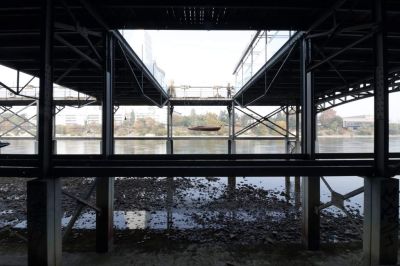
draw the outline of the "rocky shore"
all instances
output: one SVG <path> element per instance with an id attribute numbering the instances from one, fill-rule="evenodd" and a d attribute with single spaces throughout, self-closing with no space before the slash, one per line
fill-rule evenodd
<path id="1" fill-rule="evenodd" d="M 117 178 L 115 182 L 115 210 L 125 214 L 129 213 L 140 225 L 134 225 L 135 230 L 129 230 L 129 218 L 124 221 L 127 227 L 117 227 L 117 239 L 132 239 L 136 243 L 154 242 L 158 239 L 180 242 L 239 245 L 266 245 L 299 244 L 301 240 L 301 209 L 298 199 L 293 191 L 288 194 L 280 190 L 268 190 L 256 184 L 247 184 L 241 181 L 229 186 L 226 178 L 187 178 L 180 177 L 176 178 Z M 23 237 L 26 233 L 23 224 L 26 218 L 26 179 L 2 179 L 0 189 L 0 243 L 8 243 L 22 240 L 4 229 L 7 225 L 11 227 L 19 224 L 19 229 L 14 228 L 10 231 L 15 231 Z M 362 227 L 362 217 L 355 206 L 347 206 L 352 217 L 345 216 L 341 211 L 332 209 L 321 211 L 321 238 L 323 243 L 353 243 L 361 241 Z M 62 189 L 76 196 L 84 197 L 94 179 L 72 179 L 63 179 Z M 86 234 L 91 234 L 94 215 L 87 218 L 87 228 L 75 229 L 69 241 L 82 238 Z M 64 217 L 70 217 L 77 205 L 77 201 L 63 194 L 63 207 Z M 90 202 L 94 203 L 95 194 L 91 196 Z M 90 213 L 86 208 L 84 213 Z"/>

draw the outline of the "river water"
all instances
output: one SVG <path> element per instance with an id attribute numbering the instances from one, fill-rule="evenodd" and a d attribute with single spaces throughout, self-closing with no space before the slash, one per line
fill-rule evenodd
<path id="1" fill-rule="evenodd" d="M 318 140 L 319 153 L 342 153 L 355 152 L 366 153 L 373 152 L 373 138 L 369 137 L 342 138 L 338 137 L 323 137 Z M 148 221 L 146 227 L 157 228 L 166 228 L 168 212 L 162 210 L 158 210 L 150 214 L 141 210 L 134 210 L 129 212 L 115 211 L 116 226 L 122 228 L 143 228 L 143 219 Z M 174 153 L 179 154 L 192 153 L 203 153 L 220 154 L 227 153 L 227 140 L 174 140 Z M 166 150 L 165 140 L 115 140 L 115 154 L 165 154 Z M 236 153 L 284 153 L 284 141 L 270 140 L 238 140 L 236 146 Z M 100 150 L 100 140 L 57 140 L 57 154 L 98 154 Z M 268 178 L 258 177 L 251 177 L 251 171 L 247 177 L 236 177 L 236 185 L 247 185 L 268 190 L 285 191 L 285 177 L 272 177 Z M 332 189 L 339 193 L 344 194 L 363 186 L 363 179 L 355 176 L 346 176 L 338 177 L 325 177 Z M 35 141 L 24 139 L 2 139 L 10 142 L 10 146 L 1 149 L 1 154 L 35 154 Z M 196 227 L 180 210 L 176 210 L 172 216 L 176 226 L 181 228 Z M 347 204 L 363 212 L 363 193 L 345 202 Z M 390 152 L 400 152 L 400 137 L 390 137 Z M 330 200 L 330 192 L 325 184 L 321 181 L 321 201 L 326 202 Z M 213 186 L 220 187 L 226 186 L 228 182 L 228 177 L 219 177 Z M 195 189 L 190 190 L 191 199 L 203 197 L 203 192 Z M 79 220 L 75 228 L 86 228 L 95 226 L 90 224 L 83 225 Z M 290 193 L 294 195 L 294 177 L 291 177 Z M 87 221 L 87 217 L 94 217 L 93 213 L 88 212 L 84 214 L 82 219 Z M 208 183 L 207 178 L 192 182 Z M 64 217 L 62 222 L 67 223 L 70 217 Z M 209 200 L 211 196 L 207 196 L 202 200 Z M 17 225 L 24 227 L 24 222 Z"/>

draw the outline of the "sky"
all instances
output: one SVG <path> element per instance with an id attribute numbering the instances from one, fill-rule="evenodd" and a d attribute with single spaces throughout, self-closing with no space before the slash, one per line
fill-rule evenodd
<path id="1" fill-rule="evenodd" d="M 223 85 L 234 80 L 232 73 L 240 58 L 255 32 L 253 31 L 148 31 L 152 41 L 152 52 L 153 58 L 157 63 L 165 72 L 168 80 L 173 79 L 176 85 Z M 373 97 L 367 99 L 361 100 L 334 108 L 337 114 L 343 117 L 361 115 L 373 115 L 374 110 Z M 400 122 L 400 92 L 395 93 L 391 93 L 389 98 L 390 120 L 393 122 Z M 135 38 L 140 40 L 141 31 L 124 31 L 124 36 L 140 55 L 140 50 L 135 45 Z"/>
<path id="2" fill-rule="evenodd" d="M 232 73 L 241 56 L 243 51 L 250 41 L 254 31 L 148 31 L 152 41 L 153 58 L 161 68 L 165 71 L 167 80 L 174 80 L 175 85 L 209 86 L 218 85 L 227 85 L 228 81 L 232 83 L 233 79 Z M 141 42 L 140 36 L 142 31 L 124 31 L 124 36 L 139 55 L 141 53 L 135 43 L 135 36 Z"/>
<path id="3" fill-rule="evenodd" d="M 156 61 L 158 66 L 164 70 L 166 74 L 166 81 L 173 80 L 175 85 L 208 86 L 220 85 L 225 86 L 229 82 L 233 84 L 234 78 L 232 74 L 235 67 L 253 35 L 255 31 L 148 31 L 151 41 L 151 57 Z M 373 115 L 373 98 L 367 99 L 358 101 L 335 108 L 338 114 L 344 117 L 358 115 Z M 124 36 L 134 49 L 139 56 L 142 57 L 143 31 L 123 31 Z M 400 93 L 392 93 L 390 96 L 390 120 L 393 122 L 400 122 Z M 0 66 L 0 81 L 10 86 L 15 86 L 16 80 L 16 71 Z M 214 108 L 206 107 L 195 109 L 200 112 L 204 112 L 212 110 L 219 112 L 220 108 Z M 21 75 L 21 84 L 29 80 L 30 75 Z M 38 80 L 33 81 L 33 85 L 38 85 Z M 179 112 L 186 113 L 185 109 Z M 187 108 L 189 113 L 191 108 Z"/>

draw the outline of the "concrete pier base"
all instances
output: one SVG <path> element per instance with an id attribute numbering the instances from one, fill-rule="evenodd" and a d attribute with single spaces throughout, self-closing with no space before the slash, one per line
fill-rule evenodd
<path id="1" fill-rule="evenodd" d="M 38 179 L 27 182 L 27 218 L 28 240 L 28 265 L 61 265 L 62 250 L 61 219 L 61 187 L 59 178 L 52 178 L 50 179 Z"/>
<path id="2" fill-rule="evenodd" d="M 320 204 L 320 178 L 317 176 L 311 176 L 307 177 L 302 177 L 302 210 L 303 220 L 302 218 L 303 243 L 307 249 L 312 250 L 318 250 L 320 242 L 320 217 L 319 213 L 318 208 Z"/>
<path id="3" fill-rule="evenodd" d="M 392 178 L 368 177 L 364 179 L 364 230 L 363 241 L 364 265 L 396 265 L 397 261 L 398 244 L 399 214 L 399 180 Z"/>
<path id="4" fill-rule="evenodd" d="M 101 211 L 96 213 L 96 252 L 100 253 L 104 253 L 110 251 L 113 245 L 113 222 L 114 200 L 114 177 L 99 178 L 97 182 L 96 189 L 96 203 L 97 207 L 99 207 Z"/>

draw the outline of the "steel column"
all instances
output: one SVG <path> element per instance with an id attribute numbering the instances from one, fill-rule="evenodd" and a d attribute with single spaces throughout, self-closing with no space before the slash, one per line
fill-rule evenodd
<path id="1" fill-rule="evenodd" d="M 285 136 L 285 149 L 286 153 L 290 153 L 290 149 L 289 136 L 289 108 L 287 105 L 284 109 L 285 117 L 285 123 L 286 127 Z"/>
<path id="2" fill-rule="evenodd" d="M 113 118 L 113 85 L 114 51 L 114 39 L 112 33 L 108 32 L 104 32 L 104 90 L 102 108 L 102 155 L 107 158 L 114 153 L 114 144 L 113 131 L 114 127 Z M 96 221 L 96 251 L 100 253 L 108 252 L 112 248 L 113 238 L 113 217 L 114 185 L 114 177 L 109 177 L 107 178 L 99 179 L 96 188 L 96 204 L 102 211 L 97 212 Z"/>
<path id="3" fill-rule="evenodd" d="M 296 118 L 295 116 L 296 123 L 296 131 L 295 135 L 296 143 L 296 153 L 300 153 L 301 152 L 300 141 L 300 110 L 299 105 L 296 105 Z"/>
<path id="4" fill-rule="evenodd" d="M 61 191 L 60 178 L 46 179 L 41 178 L 27 182 L 27 214 L 28 246 L 28 265 L 36 266 L 37 265 L 61 265 L 62 251 L 61 228 Z"/>
<path id="5" fill-rule="evenodd" d="M 228 114 L 228 120 L 229 130 L 228 149 L 228 154 L 234 154 L 236 153 L 235 132 L 235 104 L 233 100 L 232 103 L 232 104 L 227 106 Z"/>
<path id="6" fill-rule="evenodd" d="M 40 49 L 40 85 L 38 111 L 38 147 L 40 171 L 40 175 L 38 179 L 27 182 L 27 218 L 28 240 L 28 265 L 61 265 L 62 246 L 61 241 L 61 208 L 60 179 L 51 177 L 52 157 L 52 138 L 53 94 L 53 57 L 54 21 L 53 19 L 54 5 L 52 0 L 42 1 L 42 7 L 40 40 L 41 44 Z"/>
<path id="7" fill-rule="evenodd" d="M 395 265 L 397 262 L 399 221 L 398 223 L 399 209 L 398 210 L 399 201 L 399 180 L 395 179 L 389 177 L 387 164 L 388 162 L 389 138 L 389 110 L 388 95 L 389 91 L 387 63 L 386 37 L 385 20 L 386 12 L 384 4 L 385 0 L 373 0 L 371 5 L 374 22 L 379 25 L 380 31 L 374 34 L 374 62 L 375 64 L 373 85 L 374 89 L 374 105 L 375 121 L 374 128 L 375 132 L 374 143 L 374 159 L 375 177 L 365 177 L 364 182 L 365 193 L 364 198 L 364 229 L 363 242 L 364 260 L 366 265 Z"/>
<path id="8" fill-rule="evenodd" d="M 174 107 L 173 107 L 170 102 L 167 107 L 167 136 L 166 149 L 166 153 L 169 154 L 173 154 L 173 113 Z"/>
<path id="9" fill-rule="evenodd" d="M 373 12 L 376 23 L 381 26 L 381 31 L 376 33 L 374 36 L 374 56 L 375 62 L 374 77 L 374 114 L 375 118 L 374 133 L 374 146 L 375 160 L 376 174 L 383 177 L 386 176 L 386 166 L 388 158 L 389 140 L 389 132 L 388 127 L 389 123 L 388 92 L 387 56 L 386 43 L 386 35 L 384 22 L 385 12 L 383 5 L 384 1 L 382 0 L 374 0 Z"/>
<path id="10" fill-rule="evenodd" d="M 313 73 L 306 71 L 308 65 L 311 61 L 311 40 L 302 39 L 300 54 L 300 60 L 302 95 L 302 152 L 308 155 L 310 160 L 315 160 L 316 120 L 316 112 L 314 102 Z M 318 176 L 304 176 L 302 179 L 302 200 L 303 220 L 302 224 L 303 242 L 308 249 L 315 250 L 319 248 L 320 236 L 320 219 L 318 209 L 320 202 L 320 181 Z"/>
<path id="11" fill-rule="evenodd" d="M 284 110 L 285 116 L 286 131 L 285 132 L 285 153 L 290 154 L 289 132 L 289 107 L 287 106 L 282 110 Z M 291 200 L 290 199 L 290 189 L 291 183 L 290 176 L 285 176 L 285 196 L 287 201 Z"/>

